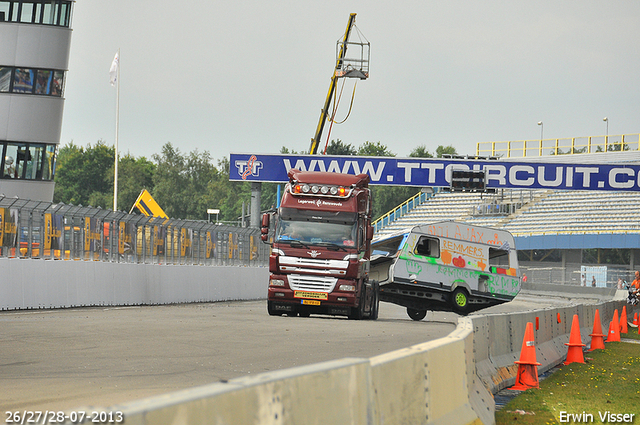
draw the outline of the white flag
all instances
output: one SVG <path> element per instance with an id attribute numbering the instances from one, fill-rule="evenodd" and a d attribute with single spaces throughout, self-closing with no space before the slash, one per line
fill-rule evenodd
<path id="1" fill-rule="evenodd" d="M 119 64 L 119 58 L 118 53 L 116 53 L 112 63 L 111 66 L 109 73 L 110 79 L 110 84 L 114 87 L 117 81 L 117 76 Z"/>

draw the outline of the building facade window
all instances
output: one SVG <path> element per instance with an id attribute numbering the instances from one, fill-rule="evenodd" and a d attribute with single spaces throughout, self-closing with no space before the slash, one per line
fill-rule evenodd
<path id="1" fill-rule="evenodd" d="M 71 19 L 71 1 L 52 0 L 48 1 L 29 1 L 15 0 L 13 1 L 0 1 L 0 22 L 9 22 L 48 25 L 69 27 Z"/>
<path id="2" fill-rule="evenodd" d="M 0 142 L 0 150 L 2 153 L 0 164 L 0 170 L 2 170 L 2 178 L 9 179 L 41 180 L 50 181 L 54 179 L 54 163 L 55 159 L 56 145 L 39 143 L 30 143 Z"/>
<path id="3" fill-rule="evenodd" d="M 0 93 L 14 93 L 44 95 L 62 97 L 64 80 L 64 71 L 57 70 L 28 68 L 0 66 Z"/>

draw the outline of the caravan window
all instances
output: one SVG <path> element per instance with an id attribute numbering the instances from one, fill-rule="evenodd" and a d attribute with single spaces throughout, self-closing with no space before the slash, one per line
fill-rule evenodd
<path id="1" fill-rule="evenodd" d="M 439 239 L 425 236 L 421 236 L 415 248 L 415 254 L 425 256 L 436 258 L 440 257 L 440 252 Z"/>
<path id="2" fill-rule="evenodd" d="M 502 268 L 509 268 L 509 253 L 507 250 L 503 250 L 494 248 L 489 248 L 489 266 L 494 266 Z"/>

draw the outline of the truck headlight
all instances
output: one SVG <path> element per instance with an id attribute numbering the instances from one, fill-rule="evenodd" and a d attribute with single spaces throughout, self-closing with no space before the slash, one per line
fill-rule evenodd
<path id="1" fill-rule="evenodd" d="M 270 285 L 273 286 L 281 286 L 281 287 L 285 286 L 285 284 L 284 280 L 280 279 L 270 279 Z"/>
<path id="2" fill-rule="evenodd" d="M 342 284 L 344 285 L 340 285 L 339 288 L 340 291 L 351 291 L 351 292 L 355 291 L 355 287 L 356 286 L 352 285 Z"/>

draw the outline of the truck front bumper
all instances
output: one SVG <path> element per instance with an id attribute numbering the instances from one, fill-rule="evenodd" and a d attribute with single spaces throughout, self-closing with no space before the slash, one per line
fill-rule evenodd
<path id="1" fill-rule="evenodd" d="M 287 287 L 278 287 L 270 286 L 268 290 L 268 297 L 269 305 L 271 310 L 292 313 L 326 314 L 333 315 L 350 315 L 351 309 L 358 306 L 358 298 L 356 292 L 350 292 L 334 291 L 330 293 L 308 291 L 294 290 Z"/>

